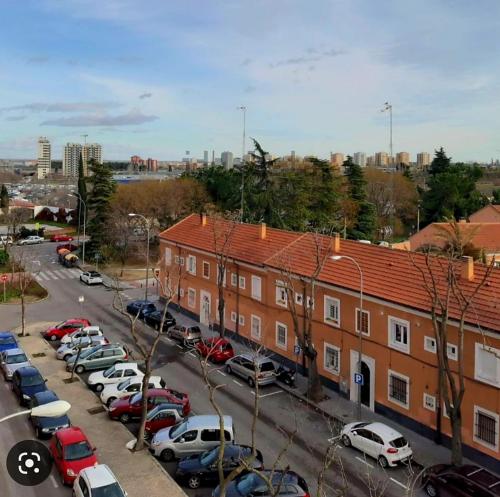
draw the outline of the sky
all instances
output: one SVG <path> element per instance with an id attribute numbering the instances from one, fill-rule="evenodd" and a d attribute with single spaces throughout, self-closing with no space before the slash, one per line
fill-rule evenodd
<path id="1" fill-rule="evenodd" d="M 46 136 L 52 141 L 52 159 L 61 160 L 65 142 L 82 142 L 85 133 L 88 141 L 102 143 L 104 160 L 126 160 L 133 154 L 164 160 L 179 160 L 189 150 L 192 157 L 203 157 L 203 150 L 215 151 L 217 157 L 225 149 L 241 156 L 243 123 L 242 105 L 246 107 L 247 150 L 252 149 L 251 138 L 258 140 L 265 150 L 279 157 L 295 150 L 298 155 L 315 155 L 326 158 L 332 153 L 389 151 L 389 114 L 380 112 L 387 100 L 393 107 L 394 151 L 431 152 L 442 146 L 456 161 L 487 161 L 500 156 L 499 126 L 500 108 L 500 2 L 496 0 L 63 0 L 0 0 L 2 23 L 0 34 L 0 158 L 36 158 L 37 137 Z"/>

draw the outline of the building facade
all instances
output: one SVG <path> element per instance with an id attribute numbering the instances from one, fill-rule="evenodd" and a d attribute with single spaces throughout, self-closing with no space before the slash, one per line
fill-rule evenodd
<path id="1" fill-rule="evenodd" d="M 333 167 L 335 167 L 339 168 L 343 165 L 344 159 L 344 154 L 342 153 L 332 153 L 330 157 L 330 162 Z"/>
<path id="2" fill-rule="evenodd" d="M 408 167 L 410 164 L 410 154 L 407 152 L 398 152 L 396 155 L 396 164 L 397 166 L 401 166 Z"/>
<path id="3" fill-rule="evenodd" d="M 221 162 L 225 169 L 232 169 L 234 165 L 234 160 L 233 153 L 229 151 L 225 151 L 221 153 Z"/>
<path id="4" fill-rule="evenodd" d="M 87 144 L 84 144 L 82 148 L 82 156 L 84 172 L 84 175 L 87 176 L 89 175 L 89 170 L 88 165 L 91 160 L 95 160 L 98 163 L 102 163 L 102 145 L 95 143 L 91 143 Z"/>
<path id="5" fill-rule="evenodd" d="M 367 161 L 366 154 L 362 152 L 357 152 L 353 154 L 353 162 L 358 165 L 362 167 L 366 167 L 367 163 Z"/>
<path id="6" fill-rule="evenodd" d="M 384 168 L 389 166 L 389 157 L 387 153 L 385 152 L 377 152 L 375 155 L 375 167 Z"/>
<path id="7" fill-rule="evenodd" d="M 37 168 L 37 179 L 44 179 L 48 177 L 51 173 L 51 145 L 49 140 L 45 137 L 40 137 L 38 140 Z"/>
<path id="8" fill-rule="evenodd" d="M 430 154 L 426 152 L 421 152 L 417 154 L 417 167 L 421 169 L 425 169 L 430 165 L 431 161 Z"/>
<path id="9" fill-rule="evenodd" d="M 262 225 L 237 224 L 232 232 L 225 278 L 225 326 L 230 334 L 266 348 L 292 364 L 296 361 L 301 365 L 304 357 L 295 355 L 296 342 L 287 284 L 283 267 L 286 260 L 287 274 L 292 274 L 293 289 L 292 296 L 301 321 L 305 305 L 312 307 L 312 329 L 320 373 L 325 383 L 354 402 L 358 399 L 353 377 L 357 369 L 359 333 L 363 334 L 362 372 L 364 377 L 361 398 L 363 405 L 432 438 L 439 429 L 446 439 L 452 433 L 439 394 L 436 346 L 427 294 L 423 290 L 417 266 L 424 262 L 423 254 L 414 254 L 414 260 L 405 252 L 332 237 L 321 237 L 321 244 L 333 255 L 353 257 L 364 272 L 364 305 L 360 309 L 359 274 L 350 261 L 326 259 L 317 281 L 314 294 L 308 294 L 308 283 L 312 270 L 317 239 L 315 235 L 270 229 Z M 499 462 L 500 362 L 500 311 L 490 303 L 499 301 L 500 270 L 493 269 L 489 281 L 476 296 L 474 316 L 467 316 L 464 341 L 466 390 L 462 407 L 464 453 L 490 468 Z M 216 281 L 217 261 L 214 237 L 215 221 L 205 216 L 192 215 L 160 234 L 160 276 L 165 288 L 175 272 L 179 281 L 173 302 L 207 326 L 217 323 L 218 291 Z M 485 266 L 475 264 L 469 259 L 460 266 L 463 287 L 467 293 L 484 276 Z M 452 370 L 457 370 L 457 309 L 450 310 L 447 353 Z"/>
<path id="10" fill-rule="evenodd" d="M 81 144 L 75 143 L 67 143 L 64 148 L 63 159 L 63 175 L 71 177 L 78 177 L 78 168 L 82 153 L 82 148 Z"/>

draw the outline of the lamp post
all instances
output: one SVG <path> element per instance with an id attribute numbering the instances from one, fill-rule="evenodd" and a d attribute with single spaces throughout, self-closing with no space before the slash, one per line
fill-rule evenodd
<path id="1" fill-rule="evenodd" d="M 22 411 L 11 414 L 0 419 L 0 423 L 9 419 L 19 416 L 27 414 L 38 417 L 59 417 L 64 415 L 70 410 L 71 406 L 69 403 L 63 400 L 57 400 L 43 405 L 37 406 L 32 409 Z"/>
<path id="2" fill-rule="evenodd" d="M 67 195 L 70 196 L 78 197 L 81 202 L 82 202 L 84 206 L 83 227 L 83 239 L 82 258 L 82 265 L 85 266 L 85 251 L 86 239 L 85 241 L 86 235 L 86 202 L 85 202 L 80 194 L 76 192 L 71 193 Z"/>
<path id="3" fill-rule="evenodd" d="M 150 236 L 150 224 L 147 218 L 144 216 L 140 214 L 133 213 L 129 213 L 130 218 L 131 217 L 139 217 L 143 219 L 145 223 L 147 230 L 147 235 L 146 258 L 146 279 L 145 296 L 145 300 L 147 300 L 148 296 L 149 269 L 149 258 Z"/>
<path id="4" fill-rule="evenodd" d="M 360 306 L 359 329 L 358 359 L 357 367 L 357 371 L 359 375 L 360 375 L 358 379 L 361 380 L 362 376 L 361 368 L 362 362 L 363 338 L 363 324 L 362 326 L 363 318 L 363 273 L 360 266 L 356 260 L 349 256 L 336 255 L 338 256 L 332 256 L 329 258 L 333 261 L 338 261 L 342 259 L 346 259 L 351 261 L 356 267 L 359 273 L 360 281 Z M 361 420 L 361 396 L 362 384 L 358 380 L 357 385 L 357 416 L 358 420 Z"/>
<path id="5" fill-rule="evenodd" d="M 241 168 L 241 201 L 240 211 L 241 221 L 243 221 L 244 199 L 244 159 L 246 144 L 246 110 L 247 110 L 246 106 L 240 106 L 237 110 L 242 110 L 243 116 L 243 128 L 242 145 Z"/>

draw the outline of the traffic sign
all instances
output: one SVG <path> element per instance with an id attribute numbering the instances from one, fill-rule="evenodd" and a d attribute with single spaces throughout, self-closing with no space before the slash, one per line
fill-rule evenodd
<path id="1" fill-rule="evenodd" d="M 301 349 L 300 345 L 295 345 L 294 348 L 294 354 L 296 355 L 300 355 L 301 351 Z"/>
<path id="2" fill-rule="evenodd" d="M 3 274 L 4 275 L 1 275 L 0 279 L 2 280 L 0 281 L 6 282 L 8 280 L 8 276 L 7 274 Z"/>
<path id="3" fill-rule="evenodd" d="M 363 374 L 359 373 L 355 373 L 354 376 L 354 380 L 355 384 L 364 385 L 364 379 Z"/>

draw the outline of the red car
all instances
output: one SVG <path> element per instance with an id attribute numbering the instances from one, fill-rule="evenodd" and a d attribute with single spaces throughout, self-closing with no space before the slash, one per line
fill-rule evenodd
<path id="1" fill-rule="evenodd" d="M 70 251 L 71 252 L 77 250 L 78 246 L 74 244 L 70 243 L 66 243 L 64 244 L 60 244 L 56 246 L 56 252 L 57 254 L 60 249 L 66 249 Z"/>
<path id="2" fill-rule="evenodd" d="M 80 329 L 91 325 L 90 321 L 86 319 L 82 318 L 72 318 L 60 323 L 54 327 L 48 329 L 42 334 L 45 339 L 53 341 L 59 340 L 68 334 Z"/>
<path id="3" fill-rule="evenodd" d="M 148 412 L 145 427 L 146 436 L 151 437 L 158 431 L 161 429 L 172 426 L 182 421 L 182 408 L 175 404 L 170 403 L 168 404 L 162 404 L 158 405 Z"/>
<path id="4" fill-rule="evenodd" d="M 198 351 L 203 357 L 208 357 L 213 363 L 224 363 L 235 355 L 232 345 L 228 340 L 218 337 L 214 337 L 212 338 L 204 339 L 198 343 L 196 347 Z"/>
<path id="5" fill-rule="evenodd" d="M 49 449 L 54 460 L 55 465 L 60 475 L 63 485 L 72 485 L 77 476 L 81 470 L 99 464 L 95 455 L 95 447 L 93 447 L 81 429 L 77 427 L 70 427 L 56 431 L 53 436 L 49 445 Z"/>
<path id="6" fill-rule="evenodd" d="M 68 242 L 73 241 L 73 237 L 69 236 L 71 235 L 61 234 L 57 235 L 56 233 L 56 235 L 52 235 L 50 239 L 51 242 Z"/>
<path id="7" fill-rule="evenodd" d="M 143 397 L 141 392 L 115 400 L 110 405 L 108 414 L 111 419 L 119 420 L 125 423 L 129 422 L 132 418 L 140 418 L 141 414 Z M 187 416 L 190 411 L 190 402 L 187 394 L 182 393 L 169 389 L 149 389 L 147 395 L 147 410 L 149 411 L 160 404 L 166 404 L 164 403 L 182 405 L 182 415 Z"/>

